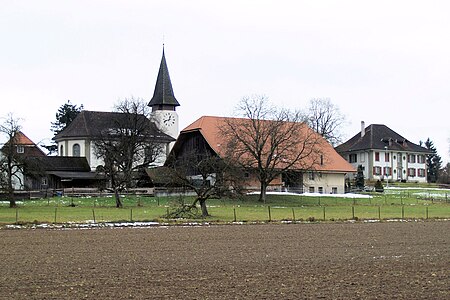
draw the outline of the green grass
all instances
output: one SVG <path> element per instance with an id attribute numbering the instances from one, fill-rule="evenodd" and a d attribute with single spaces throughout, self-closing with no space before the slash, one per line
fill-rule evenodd
<path id="1" fill-rule="evenodd" d="M 327 221 L 357 219 L 415 219 L 450 218 L 450 192 L 446 190 L 402 189 L 388 189 L 383 193 L 371 193 L 372 198 L 368 198 L 364 195 L 360 198 L 314 197 L 302 195 L 298 196 L 286 195 L 269 195 L 266 203 L 258 202 L 258 197 L 254 195 L 247 196 L 241 199 L 211 199 L 207 201 L 208 209 L 211 216 L 203 220 L 209 222 L 243 222 L 309 220 L 323 220 Z M 20 201 L 17 209 L 11 209 L 8 202 L 0 202 L 0 224 L 29 223 L 50 223 L 119 222 L 141 221 L 174 222 L 174 220 L 167 220 L 163 217 L 167 211 L 180 201 L 179 197 L 130 197 L 122 197 L 124 207 L 120 209 L 115 208 L 115 200 L 111 197 L 82 198 L 60 197 Z M 183 202 L 192 203 L 194 197 L 184 197 Z"/>

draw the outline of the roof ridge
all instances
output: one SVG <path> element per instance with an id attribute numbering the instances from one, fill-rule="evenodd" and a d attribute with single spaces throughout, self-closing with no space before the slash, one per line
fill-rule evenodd
<path id="1" fill-rule="evenodd" d="M 86 113 L 85 113 L 81 115 L 83 122 L 83 124 L 85 128 L 86 132 L 88 136 L 91 134 L 89 128 L 88 124 L 87 123 L 86 117 Z"/>

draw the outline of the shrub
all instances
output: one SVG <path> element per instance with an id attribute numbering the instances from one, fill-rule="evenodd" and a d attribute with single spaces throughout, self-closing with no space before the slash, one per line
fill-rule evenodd
<path id="1" fill-rule="evenodd" d="M 377 180 L 376 184 L 375 182 L 375 191 L 378 192 L 383 192 L 384 190 L 384 188 L 380 180 Z"/>

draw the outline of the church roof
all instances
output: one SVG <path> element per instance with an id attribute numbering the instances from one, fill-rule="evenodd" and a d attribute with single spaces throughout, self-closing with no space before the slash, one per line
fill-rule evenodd
<path id="1" fill-rule="evenodd" d="M 385 125 L 379 124 L 371 124 L 363 129 L 363 136 L 360 132 L 344 143 L 336 147 L 336 151 L 340 153 L 355 151 L 368 150 L 374 149 L 379 150 L 383 150 L 387 148 L 392 151 L 397 151 L 418 152 L 427 153 L 430 151 L 425 148 L 411 142 Z"/>
<path id="2" fill-rule="evenodd" d="M 163 52 L 159 70 L 154 92 L 154 94 L 148 105 L 149 107 L 160 105 L 176 106 L 180 106 L 174 95 L 174 94 L 165 57 L 164 50 L 163 48 Z"/>
<path id="3" fill-rule="evenodd" d="M 194 132 L 199 132 L 204 138 L 214 152 L 220 156 L 225 155 L 226 150 L 224 147 L 226 143 L 220 129 L 227 125 L 227 119 L 231 119 L 225 117 L 203 116 L 182 130 L 178 139 L 174 146 L 175 151 L 183 145 L 176 145 L 182 142 L 181 136 Z M 341 157 L 327 141 L 318 134 L 314 132 L 305 124 L 300 124 L 299 129 L 300 127 L 303 133 L 314 135 L 318 142 L 318 147 L 320 147 L 320 152 L 324 155 L 325 159 L 323 164 L 314 168 L 318 171 L 335 172 L 357 172 L 346 160 Z M 242 126 L 249 126 L 251 121 L 250 119 L 241 118 L 235 118 L 236 122 Z M 313 154 L 308 158 L 313 160 Z M 304 151 L 303 149 L 299 149 L 299 151 Z"/>
<path id="4" fill-rule="evenodd" d="M 121 124 L 128 124 L 127 119 L 129 116 L 125 113 L 92 111 L 82 110 L 77 116 L 65 129 L 57 134 L 53 139 L 57 141 L 63 139 L 72 138 L 100 138 L 106 130 L 117 128 Z M 162 141 L 173 141 L 173 138 L 157 129 L 156 125 L 143 115 L 137 115 L 144 122 L 148 122 L 149 129 L 153 133 L 154 137 Z"/>

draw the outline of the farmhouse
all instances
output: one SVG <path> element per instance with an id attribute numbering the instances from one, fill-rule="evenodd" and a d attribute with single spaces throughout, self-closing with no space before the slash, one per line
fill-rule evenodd
<path id="1" fill-rule="evenodd" d="M 361 122 L 361 131 L 346 142 L 336 147 L 336 151 L 342 155 L 353 167 L 362 166 L 364 177 L 370 180 L 380 180 L 422 182 L 427 182 L 426 155 L 431 153 L 425 148 L 411 142 L 385 125 L 379 124 L 373 124 L 366 127 L 364 122 Z"/>
<path id="2" fill-rule="evenodd" d="M 32 141 L 22 132 L 18 131 L 13 138 L 12 144 L 14 153 L 11 157 L 15 160 L 14 165 L 16 169 L 15 175 L 12 180 L 14 190 L 39 190 L 78 186 L 87 186 L 99 179 L 97 175 L 91 172 L 85 157 L 62 157 L 48 156 Z M 11 141 L 8 141 L 2 149 L 0 156 L 7 155 L 6 150 Z"/>
<path id="3" fill-rule="evenodd" d="M 288 172 L 281 175 L 270 183 L 268 190 L 289 190 L 299 192 L 340 193 L 344 193 L 345 189 L 345 175 L 357 171 L 353 167 L 340 156 L 327 141 L 304 124 L 301 129 L 314 136 L 317 141 L 316 146 L 318 147 L 308 159 L 316 161 L 300 162 L 292 167 Z M 225 128 L 227 121 L 231 118 L 208 116 L 203 116 L 182 130 L 172 150 L 171 154 L 175 159 L 194 150 L 199 152 L 206 151 L 214 155 L 221 157 L 225 157 L 227 149 L 225 147 L 226 141 L 221 133 L 221 128 Z M 255 174 L 252 170 L 246 170 L 245 179 L 243 183 L 246 190 L 259 190 L 259 186 Z M 250 121 L 249 119 L 233 119 L 242 126 L 248 126 Z M 307 169 L 303 166 L 309 166 Z"/>

